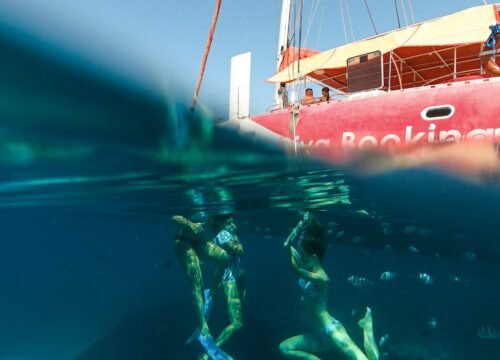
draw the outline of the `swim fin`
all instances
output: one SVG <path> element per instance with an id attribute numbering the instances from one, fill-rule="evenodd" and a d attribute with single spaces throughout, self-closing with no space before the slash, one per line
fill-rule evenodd
<path id="1" fill-rule="evenodd" d="M 207 320 L 209 319 L 213 303 L 213 298 L 212 298 L 210 289 L 204 289 L 204 315 Z M 185 345 L 188 345 L 193 343 L 200 335 L 200 329 L 196 328 L 192 335 L 186 340 Z"/>
<path id="2" fill-rule="evenodd" d="M 213 301 L 212 294 L 210 293 L 210 289 L 206 289 L 202 291 L 205 298 L 204 314 L 206 319 L 208 320 L 212 311 L 212 307 Z M 191 335 L 186 341 L 183 345 L 187 345 L 191 344 L 196 341 L 200 335 L 200 329 L 198 326 Z"/>
<path id="3" fill-rule="evenodd" d="M 196 341 L 200 335 L 200 329 L 197 327 L 191 336 L 186 340 L 184 345 L 189 345 Z"/>
<path id="4" fill-rule="evenodd" d="M 233 360 L 233 358 L 218 347 L 213 339 L 210 335 L 200 335 L 198 338 L 201 344 L 210 358 L 210 359 L 215 360 Z"/>

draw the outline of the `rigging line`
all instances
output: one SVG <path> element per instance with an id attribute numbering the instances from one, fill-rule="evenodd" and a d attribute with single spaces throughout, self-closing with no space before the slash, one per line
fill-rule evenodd
<path id="1" fill-rule="evenodd" d="M 346 26 L 345 21 L 343 7 L 343 0 L 339 0 L 341 11 L 343 28 L 345 37 L 345 43 L 347 44 L 348 42 Z"/>
<path id="2" fill-rule="evenodd" d="M 292 14 L 291 15 L 292 10 L 290 6 L 288 8 L 288 15 L 287 32 L 287 38 L 286 47 L 287 49 L 290 45 L 291 41 L 290 30 L 290 26 Z"/>
<path id="3" fill-rule="evenodd" d="M 378 35 L 378 33 L 375 26 L 370 10 L 368 5 L 367 0 L 364 0 L 365 5 L 366 7 L 371 21 L 375 34 Z"/>
<path id="4" fill-rule="evenodd" d="M 402 9 L 403 13 L 405 19 L 406 27 L 408 27 L 408 22 L 405 8 L 404 1 L 405 0 L 401 0 Z"/>
<path id="5" fill-rule="evenodd" d="M 316 42 L 316 49 L 319 49 L 319 44 L 321 36 L 323 22 L 325 10 L 325 4 L 323 1 L 323 8 L 321 12 L 321 15 L 319 29 Z"/>
<path id="6" fill-rule="evenodd" d="M 352 40 L 355 41 L 355 37 L 352 25 L 350 14 L 349 7 L 347 1 L 348 0 L 345 0 L 345 4 L 348 17 L 348 19 L 350 27 L 351 32 Z"/>
<path id="7" fill-rule="evenodd" d="M 293 45 L 295 48 L 296 42 L 296 36 L 297 24 L 296 7 L 296 1 L 293 1 L 293 10 L 292 8 L 293 14 Z"/>
<path id="8" fill-rule="evenodd" d="M 396 12 L 398 24 L 398 28 L 401 28 L 399 13 L 397 5 L 397 0 L 394 0 L 394 4 Z"/>
<path id="9" fill-rule="evenodd" d="M 304 0 L 300 0 L 300 12 L 299 16 L 300 20 L 299 27 L 299 40 L 298 59 L 298 73 L 300 76 L 300 58 L 301 54 L 302 38 L 302 26 L 303 8 Z"/>
<path id="10" fill-rule="evenodd" d="M 292 8 L 293 14 L 293 41 L 292 46 L 293 44 L 293 48 L 296 48 L 296 37 L 297 23 L 297 19 L 296 12 L 297 14 L 296 7 L 296 2 L 297 1 L 293 0 L 293 10 Z M 295 66 L 292 66 L 291 72 L 292 70 L 292 76 L 295 77 Z"/>
<path id="11" fill-rule="evenodd" d="M 296 4 L 297 2 L 296 0 L 292 0 L 293 2 L 293 6 L 292 10 L 293 14 L 293 35 L 291 39 L 292 40 L 293 38 L 292 47 L 294 48 L 294 52 L 296 48 L 296 43 L 297 39 L 296 35 L 297 25 L 297 8 Z M 288 67 L 288 74 L 289 78 L 296 78 L 296 68 L 294 60 L 292 63 L 294 65 Z M 298 91 L 296 90 L 298 90 L 296 85 L 292 84 L 291 86 L 292 90 Z"/>
<path id="12" fill-rule="evenodd" d="M 317 12 L 320 1 L 321 0 L 317 0 L 316 5 L 314 8 L 314 12 L 313 10 L 313 7 L 311 7 L 308 26 L 304 42 L 304 47 L 308 43 L 309 35 L 311 28 L 313 22 Z"/>
<path id="13" fill-rule="evenodd" d="M 413 7 L 413 0 L 408 0 L 409 2 L 410 11 L 412 19 L 412 23 L 415 24 L 415 21 Z"/>

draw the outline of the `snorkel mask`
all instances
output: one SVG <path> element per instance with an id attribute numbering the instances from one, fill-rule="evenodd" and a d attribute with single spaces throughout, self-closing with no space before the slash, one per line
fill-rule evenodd
<path id="1" fill-rule="evenodd" d="M 491 33 L 487 39 L 485 43 L 485 47 L 491 50 L 495 49 L 496 47 L 496 35 L 499 34 L 500 34 L 500 23 L 496 23 L 498 24 L 492 25 L 490 27 Z"/>

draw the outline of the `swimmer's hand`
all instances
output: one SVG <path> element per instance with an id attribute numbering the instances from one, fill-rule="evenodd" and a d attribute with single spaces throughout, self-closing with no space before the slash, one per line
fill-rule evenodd
<path id="1" fill-rule="evenodd" d="M 184 217 L 179 215 L 172 216 L 172 220 L 184 226 L 188 226 L 195 234 L 198 234 L 204 231 L 203 224 L 204 223 L 195 223 L 189 220 Z"/>
<path id="2" fill-rule="evenodd" d="M 197 223 L 189 222 L 189 225 L 188 225 L 195 234 L 198 234 L 204 231 L 203 224 L 204 223 Z"/>
<path id="3" fill-rule="evenodd" d="M 229 240 L 226 244 L 226 247 L 237 256 L 242 256 L 244 252 L 243 246 L 238 242 Z"/>

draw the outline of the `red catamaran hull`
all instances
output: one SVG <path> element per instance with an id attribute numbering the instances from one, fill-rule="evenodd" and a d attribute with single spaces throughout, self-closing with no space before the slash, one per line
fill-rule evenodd
<path id="1" fill-rule="evenodd" d="M 300 147 L 307 147 L 310 152 L 336 162 L 348 161 L 357 149 L 373 148 L 383 151 L 397 152 L 406 151 L 425 145 L 443 143 L 483 140 L 500 142 L 500 102 L 496 99 L 500 91 L 500 78 L 486 78 L 477 80 L 456 82 L 387 93 L 367 94 L 349 99 L 316 104 L 300 107 L 298 121 L 295 131 L 295 137 Z M 293 130 L 290 110 L 284 110 L 262 115 L 251 116 L 251 120 L 280 136 L 284 149 L 293 147 Z M 427 110 L 434 107 L 447 109 L 450 114 L 444 117 L 426 118 Z"/>

